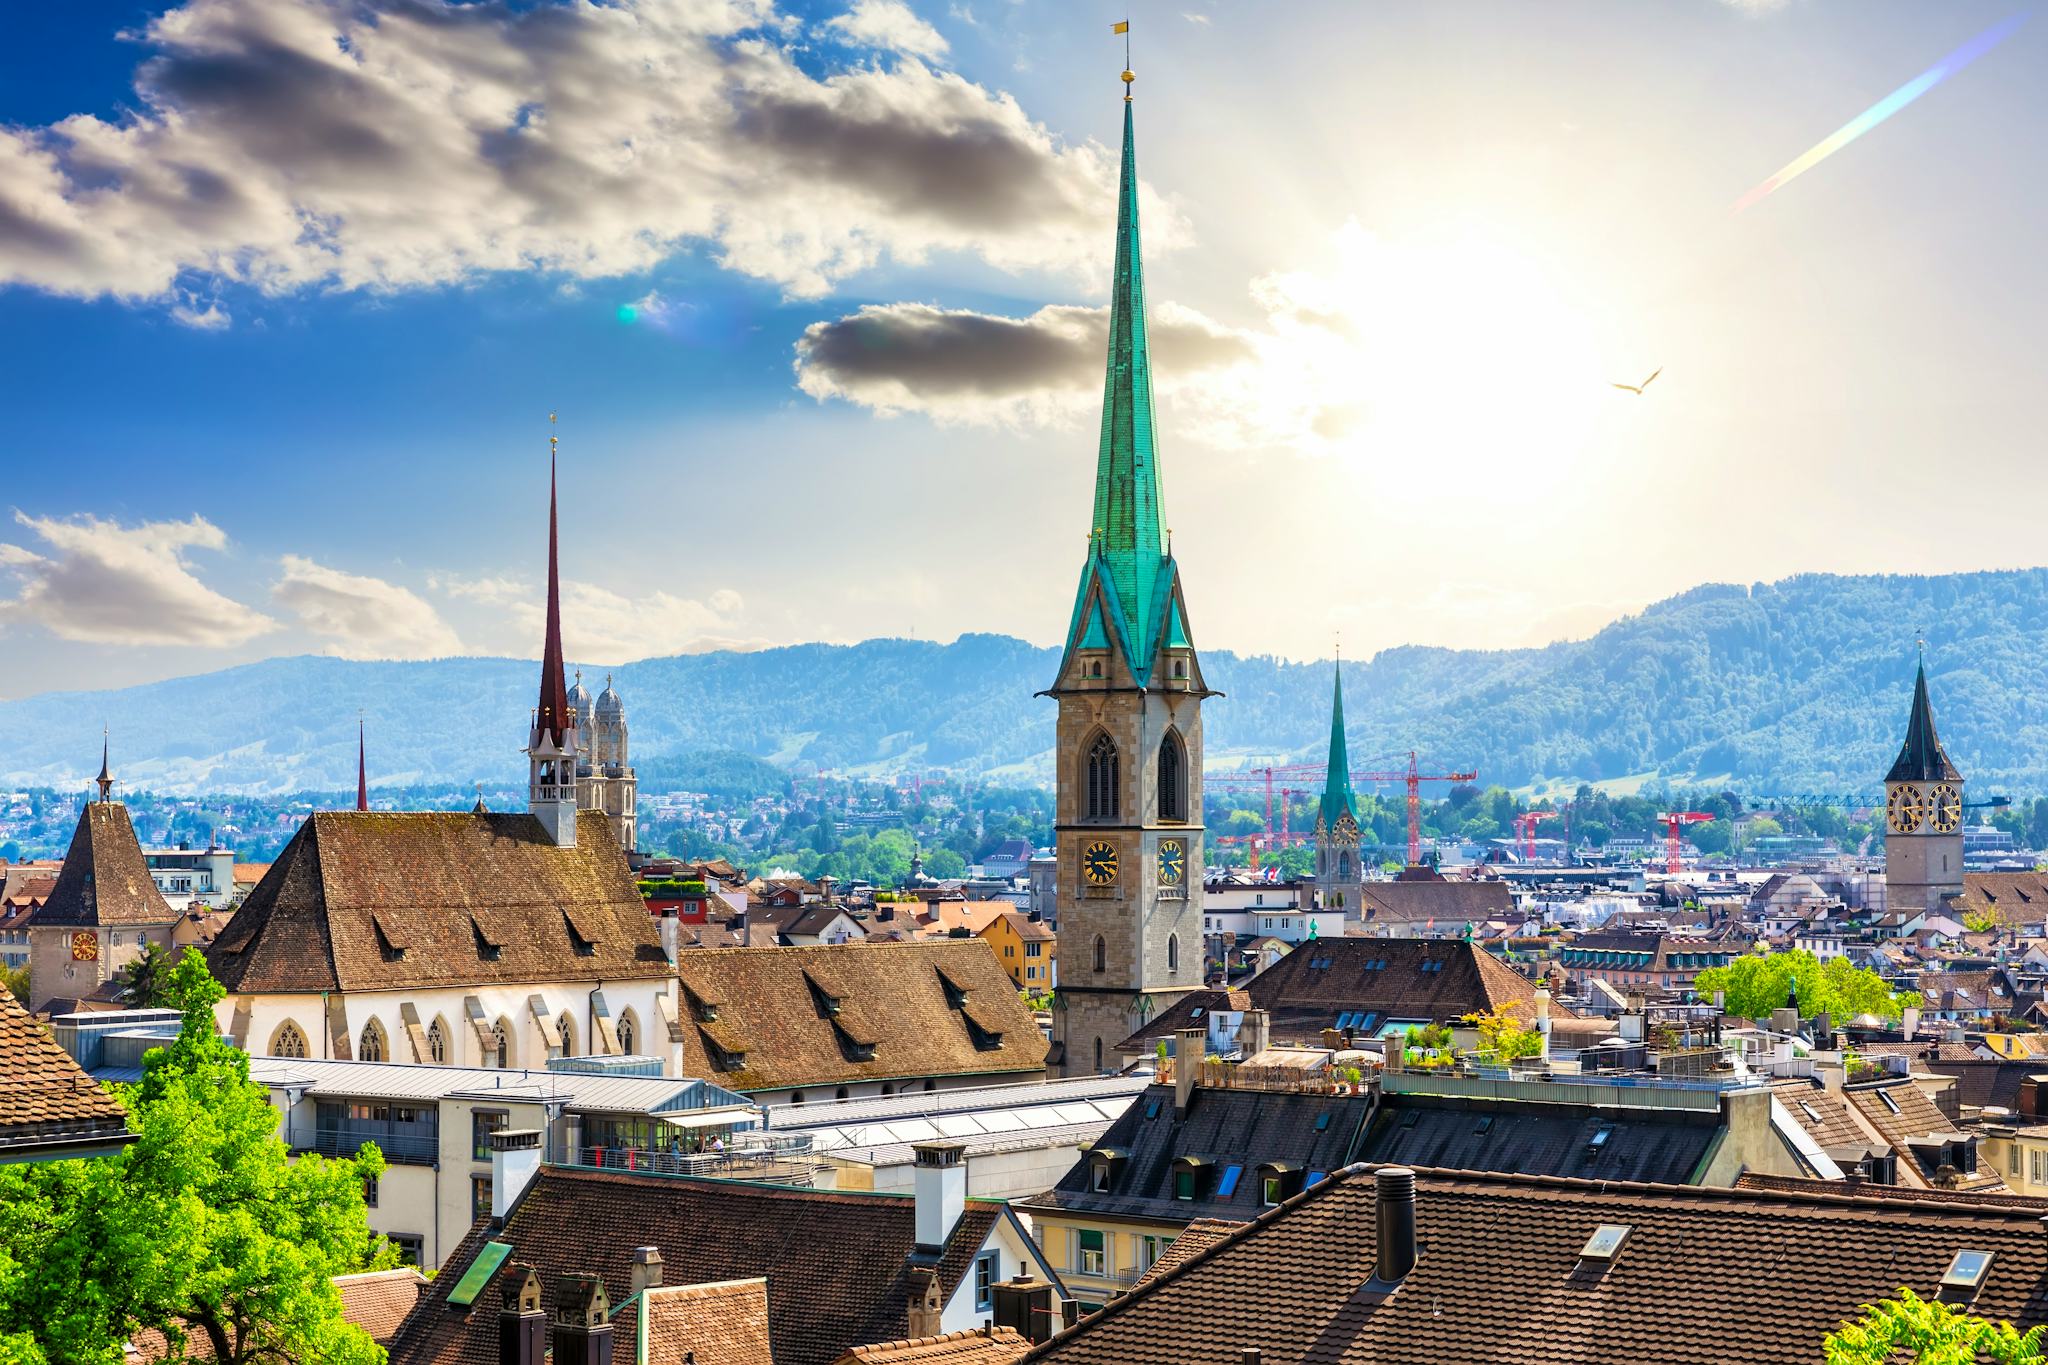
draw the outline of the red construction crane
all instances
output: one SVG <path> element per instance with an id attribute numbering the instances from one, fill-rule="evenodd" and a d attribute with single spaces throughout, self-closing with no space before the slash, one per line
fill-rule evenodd
<path id="1" fill-rule="evenodd" d="M 1674 875 L 1682 873 L 1682 829 L 1685 825 L 1709 821 L 1714 818 L 1711 814 L 1696 811 L 1660 813 L 1653 818 L 1665 825 L 1667 834 L 1667 873 Z"/>
<path id="2" fill-rule="evenodd" d="M 1560 817 L 1561 812 L 1546 810 L 1530 810 L 1512 818 L 1525 862 L 1532 862 L 1534 857 L 1535 826 L 1543 821 Z"/>
<path id="3" fill-rule="evenodd" d="M 1400 781 L 1406 783 L 1408 838 L 1407 865 L 1414 866 L 1420 863 L 1420 808 L 1419 785 L 1426 780 L 1462 783 L 1476 780 L 1476 770 L 1435 774 L 1421 773 L 1416 752 L 1411 750 L 1406 771 L 1374 772 L 1356 772 L 1352 774 L 1355 781 L 1389 782 Z"/>
<path id="4" fill-rule="evenodd" d="M 1276 778 L 1305 778 L 1319 781 L 1325 769 L 1320 765 L 1293 765 L 1253 768 L 1203 775 L 1204 786 L 1263 789 L 1265 800 L 1265 823 L 1268 834 L 1274 833 L 1274 798 L 1277 791 L 1282 797 L 1278 838 L 1269 841 L 1263 836 L 1238 836 L 1225 842 L 1250 842 L 1250 868 L 1255 871 L 1259 869 L 1261 847 L 1283 846 L 1304 840 L 1306 836 L 1289 833 L 1286 796 L 1299 793 L 1291 789 L 1276 787 Z"/>

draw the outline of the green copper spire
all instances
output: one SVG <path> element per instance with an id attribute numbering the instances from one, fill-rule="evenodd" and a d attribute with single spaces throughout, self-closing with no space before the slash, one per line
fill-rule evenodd
<path id="1" fill-rule="evenodd" d="M 1147 660 L 1156 643 L 1155 588 L 1166 562 L 1163 533 L 1140 247 L 1132 111 L 1126 99 L 1114 276 L 1097 479 L 1091 530 L 1113 590 L 1134 636 L 1126 645 L 1135 657 Z"/>
<path id="2" fill-rule="evenodd" d="M 1334 829 L 1340 814 L 1349 813 L 1355 823 L 1359 822 L 1356 800 L 1349 773 L 1341 684 L 1341 662 L 1338 666 L 1334 688 L 1332 722 L 1325 791 L 1320 805 L 1320 822 L 1325 829 Z"/>

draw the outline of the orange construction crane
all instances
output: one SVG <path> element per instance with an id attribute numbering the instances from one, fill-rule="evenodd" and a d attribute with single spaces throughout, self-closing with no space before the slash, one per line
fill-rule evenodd
<path id="1" fill-rule="evenodd" d="M 1406 783 L 1407 825 L 1408 838 L 1407 861 L 1411 867 L 1420 863 L 1420 807 L 1419 784 L 1427 780 L 1460 783 L 1476 781 L 1477 771 L 1463 771 L 1435 774 L 1421 773 L 1416 752 L 1410 751 L 1406 771 L 1353 772 L 1353 780 L 1379 782 L 1399 781 Z"/>
<path id="2" fill-rule="evenodd" d="M 1682 873 L 1682 829 L 1684 825 L 1709 821 L 1714 818 L 1711 814 L 1696 811 L 1660 813 L 1653 817 L 1665 826 L 1667 834 L 1667 873 L 1674 875 Z"/>
<path id="3" fill-rule="evenodd" d="M 1547 820 L 1559 818 L 1561 812 L 1546 810 L 1531 810 L 1513 817 L 1513 822 L 1524 860 L 1531 863 L 1534 859 L 1535 825 Z"/>

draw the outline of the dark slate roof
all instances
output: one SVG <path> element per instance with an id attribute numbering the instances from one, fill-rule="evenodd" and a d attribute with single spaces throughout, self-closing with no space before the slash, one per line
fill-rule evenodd
<path id="1" fill-rule="evenodd" d="M 1885 782 L 1960 782 L 1963 778 L 1947 755 L 1938 738 L 1931 712 L 1923 663 L 1917 671 L 1907 733 L 1898 756 L 1885 778 Z"/>
<path id="2" fill-rule="evenodd" d="M 1301 1092 L 1195 1088 L 1185 1117 L 1175 1115 L 1173 1085 L 1149 1086 L 1050 1191 L 1018 1202 L 1021 1209 L 1056 1209 L 1153 1220 L 1250 1219 L 1262 1209 L 1257 1168 L 1268 1163 L 1285 1163 L 1291 1176 L 1290 1189 L 1299 1189 L 1312 1172 L 1333 1172 L 1352 1160 L 1372 1106 L 1370 1096 Z M 1174 1199 L 1173 1177 L 1182 1157 L 1202 1162 L 1196 1199 L 1186 1201 Z M 1097 1154 L 1117 1152 L 1107 1193 L 1093 1190 L 1093 1166 Z M 1240 1172 L 1230 1196 L 1217 1195 L 1224 1175 L 1232 1166 Z"/>
<path id="3" fill-rule="evenodd" d="M 1450 1171 L 1418 1171 L 1416 1217 L 1421 1254 L 1414 1271 L 1386 1298 L 1361 1293 L 1377 1260 L 1373 1170 L 1362 1165 L 1344 1172 L 1108 1304 L 1026 1357 L 1066 1365 L 1238 1365 L 1245 1347 L 1258 1346 L 1267 1365 L 1449 1365 L 1454 1362 L 1538 1361 L 1571 1365 L 1810 1365 L 1828 1331 L 1904 1285 L 1931 1299 L 1958 1249 L 1991 1251 L 1991 1266 L 1971 1311 L 2024 1326 L 2048 1320 L 2048 1239 L 2042 1238 L 2038 1211 L 1758 1190 L 1727 1190 Z M 1616 1259 L 1604 1268 L 1578 1254 L 1603 1223 L 1631 1229 Z"/>
<path id="4" fill-rule="evenodd" d="M 1441 1096 L 1384 1095 L 1357 1158 L 1367 1162 L 1688 1185 L 1696 1180 L 1722 1131 L 1720 1111 L 1593 1108 L 1589 1106 L 1488 1100 L 1474 1103 Z"/>
<path id="5" fill-rule="evenodd" d="M 1389 1019 L 1452 1020 L 1500 1006 L 1523 1018 L 1532 1017 L 1536 985 L 1476 945 L 1461 939 L 1334 937 L 1304 942 L 1241 987 L 1254 1007 L 1268 1011 L 1276 1040 L 1307 1039 L 1334 1025 L 1341 1013 L 1361 1013 L 1374 1016 L 1365 1031 L 1374 1032 Z M 1182 1014 L 1168 1009 L 1121 1045 L 1128 1050 L 1172 1031 Z M 1570 1012 L 1553 1003 L 1553 1014 L 1562 1018 Z"/>
<path id="6" fill-rule="evenodd" d="M 744 1092 L 908 1077 L 1007 1073 L 1024 1080 L 1044 1070 L 1047 1042 L 987 940 L 966 938 L 892 944 L 856 943 L 802 947 L 721 949 L 680 955 L 676 968 L 683 989 L 684 1074 L 709 1077 L 724 1087 Z"/>
<path id="7" fill-rule="evenodd" d="M 59 926 L 87 927 L 167 924 L 180 918 L 165 900 L 152 879 L 125 805 L 117 802 L 90 802 L 84 806 L 57 880 L 34 920 L 38 927 Z"/>
<path id="8" fill-rule="evenodd" d="M 667 1284 L 700 1284 L 763 1276 L 768 1279 L 768 1324 L 776 1365 L 827 1365 L 850 1346 L 908 1337 L 911 1284 L 907 1259 L 915 1245 L 914 1199 L 906 1195 L 848 1193 L 542 1166 L 495 1233 L 480 1221 L 450 1254 L 444 1271 L 390 1346 L 389 1365 L 497 1365 L 500 1285 L 487 1286 L 468 1311 L 450 1306 L 446 1299 L 486 1240 L 506 1242 L 514 1249 L 505 1264 L 530 1264 L 539 1271 L 544 1306 L 552 1315 L 557 1276 L 587 1271 L 601 1276 L 613 1305 L 630 1295 L 631 1255 L 636 1246 L 659 1246 Z M 950 1298 L 1004 1210 L 999 1203 L 970 1199 L 938 1263 L 942 1293 Z M 634 1365 L 635 1332 L 615 1315 L 613 1365 Z"/>
<path id="9" fill-rule="evenodd" d="M 128 1140 L 126 1114 L 121 1105 L 51 1038 L 9 991 L 0 988 L 0 1160 L 38 1148 L 58 1156 L 66 1145 Z"/>
<path id="10" fill-rule="evenodd" d="M 670 971 L 655 928 L 602 812 L 581 812 L 574 848 L 556 847 L 537 818 L 527 813 L 322 811 L 310 816 L 207 951 L 211 971 L 231 993 L 384 990 L 457 984 L 638 979 L 665 976 Z"/>

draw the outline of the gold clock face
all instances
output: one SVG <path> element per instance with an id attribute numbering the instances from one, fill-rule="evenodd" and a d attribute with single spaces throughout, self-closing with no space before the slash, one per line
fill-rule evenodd
<path id="1" fill-rule="evenodd" d="M 1944 783 L 1934 786 L 1928 796 L 1929 822 L 1934 830 L 1941 833 L 1951 833 L 1960 827 L 1962 816 L 1961 793 L 1955 784 Z"/>
<path id="2" fill-rule="evenodd" d="M 1186 872 L 1186 853 L 1184 843 L 1178 839 L 1164 839 L 1159 842 L 1157 849 L 1158 877 L 1161 883 L 1169 886 L 1181 884 Z"/>
<path id="3" fill-rule="evenodd" d="M 1108 886 L 1116 880 L 1118 866 L 1118 854 L 1115 846 L 1109 842 L 1098 840 L 1083 847 L 1081 858 L 1082 873 L 1088 884 L 1096 886 Z"/>
<path id="4" fill-rule="evenodd" d="M 72 960 L 83 962 L 96 961 L 99 956 L 99 947 L 96 933 L 91 931 L 81 931 L 73 933 L 70 942 Z"/>
<path id="5" fill-rule="evenodd" d="M 1922 798 L 1918 788 L 1909 784 L 1903 784 L 1891 789 L 1887 804 L 1887 817 L 1889 828 L 1896 833 L 1912 833 L 1920 828 L 1924 815 Z"/>

